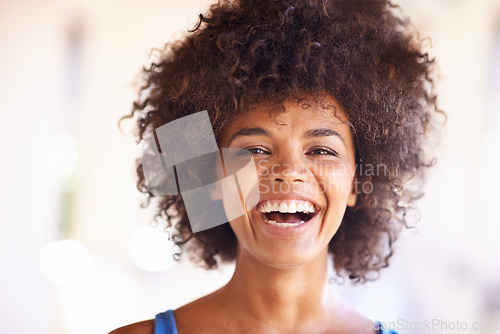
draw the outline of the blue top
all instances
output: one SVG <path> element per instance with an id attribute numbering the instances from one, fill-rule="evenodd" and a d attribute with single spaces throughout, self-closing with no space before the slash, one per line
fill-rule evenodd
<path id="1" fill-rule="evenodd" d="M 157 314 L 155 318 L 155 327 L 154 334 L 178 334 L 175 321 L 175 320 L 172 309 L 162 313 Z"/>
<path id="2" fill-rule="evenodd" d="M 154 334 L 178 334 L 175 321 L 174 315 L 172 310 L 167 310 L 166 312 L 160 313 L 156 315 L 155 320 L 155 327 Z M 377 334 L 398 334 L 391 330 L 380 330 Z M 378 328 L 381 328 L 381 324 L 378 322 Z"/>

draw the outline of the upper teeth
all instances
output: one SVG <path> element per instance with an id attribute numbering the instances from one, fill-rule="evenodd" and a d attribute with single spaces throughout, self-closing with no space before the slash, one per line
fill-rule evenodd
<path id="1" fill-rule="evenodd" d="M 311 203 L 307 201 L 292 200 L 290 201 L 271 200 L 269 201 L 264 201 L 258 206 L 258 210 L 263 213 L 275 212 L 286 213 L 294 213 L 298 212 L 309 213 L 315 213 L 315 206 Z"/>

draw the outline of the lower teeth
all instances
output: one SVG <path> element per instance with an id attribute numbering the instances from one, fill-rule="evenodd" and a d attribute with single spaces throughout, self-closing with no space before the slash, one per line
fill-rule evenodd
<path id="1" fill-rule="evenodd" d="M 265 219 L 265 222 L 270 224 L 272 225 L 284 227 L 289 227 L 298 226 L 305 223 L 306 222 L 302 221 L 294 223 L 279 223 L 273 220 L 271 220 Z"/>

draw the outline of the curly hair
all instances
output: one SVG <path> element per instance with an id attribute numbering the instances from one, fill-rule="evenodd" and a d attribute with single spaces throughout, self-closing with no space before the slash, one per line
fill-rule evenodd
<path id="1" fill-rule="evenodd" d="M 428 134 L 434 129 L 433 121 L 438 113 L 432 75 L 434 60 L 422 51 L 421 40 L 410 30 L 408 21 L 401 14 L 398 7 L 385 0 L 239 0 L 220 2 L 211 6 L 207 14 L 201 14 L 196 27 L 180 40 L 165 46 L 156 62 L 143 70 L 144 82 L 129 118 L 137 119 L 137 137 L 139 142 L 146 133 L 168 122 L 201 110 L 208 111 L 217 142 L 225 126 L 253 105 L 266 101 L 283 102 L 301 92 L 316 93 L 325 91 L 335 98 L 345 111 L 351 125 L 356 149 L 356 160 L 359 167 L 356 178 L 360 184 L 370 184 L 370 190 L 359 193 L 355 207 L 347 208 L 342 224 L 328 245 L 335 269 L 341 278 L 345 275 L 355 282 L 362 282 L 378 276 L 380 269 L 387 266 L 393 251 L 393 243 L 404 226 L 408 227 L 407 213 L 422 194 L 421 185 L 426 167 L 432 165 L 423 148 Z M 168 228 L 175 228 L 174 240 L 179 247 L 187 242 L 192 256 L 208 268 L 216 268 L 219 262 L 235 260 L 238 240 L 228 223 L 193 235 L 181 196 L 163 196 L 158 199 L 156 217 L 166 219 Z M 154 194 L 148 192 L 140 159 L 137 163 L 138 189 L 148 195 L 147 206 Z M 383 166 L 383 173 L 367 172 L 360 172 L 363 166 Z"/>

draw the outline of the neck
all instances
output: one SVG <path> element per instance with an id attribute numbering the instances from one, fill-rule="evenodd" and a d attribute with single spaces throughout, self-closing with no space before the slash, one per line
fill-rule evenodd
<path id="1" fill-rule="evenodd" d="M 329 288 L 327 276 L 327 250 L 308 263 L 293 267 L 283 268 L 276 268 L 263 263 L 239 248 L 235 271 L 231 281 L 220 291 L 232 297 L 241 312 L 251 318 L 258 319 L 262 324 L 262 320 L 269 325 L 276 324 L 280 327 L 284 324 L 292 329 L 310 323 L 315 323 L 328 317 L 328 312 L 334 307 L 331 288 Z"/>

